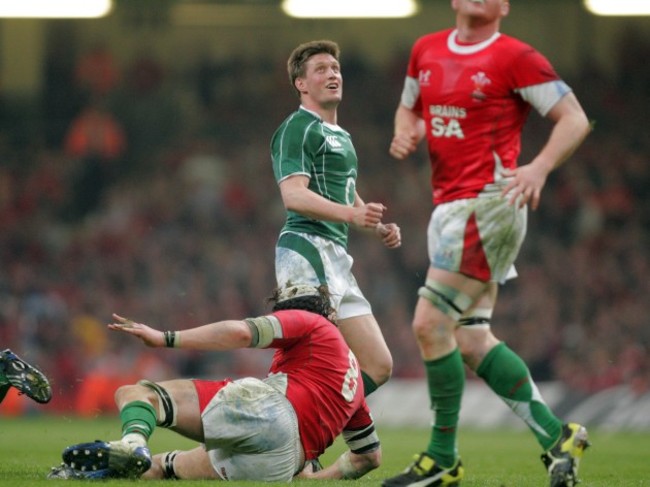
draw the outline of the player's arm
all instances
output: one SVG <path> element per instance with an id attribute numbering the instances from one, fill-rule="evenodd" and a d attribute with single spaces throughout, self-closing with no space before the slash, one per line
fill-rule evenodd
<path id="1" fill-rule="evenodd" d="M 543 187 L 550 172 L 559 166 L 569 158 L 584 140 L 590 131 L 590 126 L 587 116 L 573 93 L 569 92 L 553 105 L 546 115 L 554 124 L 548 140 L 542 149 L 530 163 L 513 170 L 504 170 L 504 176 L 513 178 L 503 191 L 512 203 L 519 197 L 519 205 L 523 206 L 529 203 L 534 211 L 538 207 Z"/>
<path id="2" fill-rule="evenodd" d="M 361 477 L 370 471 L 379 467 L 381 463 L 382 455 L 380 442 L 375 430 L 372 420 L 366 427 L 350 430 L 343 430 L 343 437 L 349 449 L 336 459 L 335 463 L 313 473 L 312 465 L 308 465 L 299 476 L 304 478 L 323 479 L 356 479 Z"/>
<path id="3" fill-rule="evenodd" d="M 295 175 L 282 180 L 279 184 L 282 200 L 286 209 L 314 219 L 323 221 L 342 222 L 365 228 L 375 228 L 381 220 L 385 207 L 379 203 L 362 203 L 358 206 L 355 198 L 354 206 L 348 206 L 331 201 L 310 190 L 308 186 L 309 178 L 303 175 Z"/>
<path id="4" fill-rule="evenodd" d="M 414 78 L 406 76 L 400 102 L 396 111 L 394 119 L 394 135 L 389 150 L 389 154 L 397 159 L 402 160 L 404 159 L 416 150 L 419 143 L 424 138 L 426 129 L 424 121 L 419 114 L 417 110 L 419 97 L 420 93 L 418 80 Z"/>
<path id="5" fill-rule="evenodd" d="M 359 454 L 355 454 L 349 450 L 343 453 L 333 464 L 315 472 L 311 463 L 297 476 L 301 478 L 318 479 L 322 480 L 329 479 L 339 479 L 352 480 L 357 479 L 374 469 L 378 468 L 381 462 L 381 447 L 371 452 Z"/>
<path id="6" fill-rule="evenodd" d="M 244 321 L 236 320 L 226 320 L 179 331 L 161 331 L 142 323 L 138 323 L 113 313 L 114 323 L 108 325 L 108 329 L 129 334 L 142 340 L 144 344 L 150 347 L 169 347 L 198 350 L 221 351 L 250 347 L 253 337 L 253 333 L 250 326 Z"/>
<path id="7" fill-rule="evenodd" d="M 554 122 L 554 127 L 546 144 L 532 163 L 537 163 L 537 159 L 550 171 L 556 168 L 569 158 L 582 143 L 590 131 L 590 123 L 584 111 L 574 93 L 568 93 L 548 111 L 547 117 Z"/>
<path id="8" fill-rule="evenodd" d="M 401 228 L 395 223 L 390 223 L 384 224 L 380 222 L 373 228 L 369 227 L 362 227 L 368 230 L 374 230 L 375 234 L 380 238 L 386 247 L 392 249 L 399 248 L 401 245 Z M 363 207 L 365 204 L 363 200 L 355 190 L 355 196 L 354 207 Z"/>

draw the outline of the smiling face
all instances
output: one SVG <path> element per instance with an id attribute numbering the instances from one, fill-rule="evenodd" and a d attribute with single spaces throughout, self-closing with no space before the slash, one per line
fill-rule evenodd
<path id="1" fill-rule="evenodd" d="M 339 63 L 335 57 L 330 54 L 324 53 L 312 55 L 305 64 L 304 76 L 296 78 L 295 85 L 300 94 L 302 103 L 308 108 L 314 109 L 317 107 L 324 109 L 331 109 L 336 107 L 342 100 L 342 96 L 343 82 Z"/>

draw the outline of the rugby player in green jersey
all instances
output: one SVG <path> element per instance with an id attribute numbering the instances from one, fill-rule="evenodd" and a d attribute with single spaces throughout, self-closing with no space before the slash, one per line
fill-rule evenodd
<path id="1" fill-rule="evenodd" d="M 381 223 L 387 207 L 377 202 L 365 203 L 356 190 L 358 162 L 350 134 L 338 125 L 337 109 L 342 99 L 343 83 L 339 60 L 340 48 L 334 41 L 320 40 L 301 44 L 292 51 L 287 63 L 289 79 L 300 100 L 300 107 L 285 119 L 272 137 L 271 150 L 273 169 L 287 213 L 287 218 L 277 241 L 275 267 L 278 286 L 284 287 L 289 284 L 327 285 L 337 314 L 340 330 L 360 363 L 366 396 L 389 379 L 393 364 L 391 355 L 370 305 L 360 289 L 352 272 L 353 260 L 347 251 L 348 233 L 350 226 L 374 232 L 387 248 L 394 249 L 401 245 L 400 228 L 394 223 Z"/>

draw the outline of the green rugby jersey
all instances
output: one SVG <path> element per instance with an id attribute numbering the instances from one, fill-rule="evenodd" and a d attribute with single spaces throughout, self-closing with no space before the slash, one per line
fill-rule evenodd
<path id="1" fill-rule="evenodd" d="M 357 156 L 351 140 L 350 134 L 340 127 L 325 122 L 315 113 L 302 107 L 287 118 L 274 133 L 271 143 L 271 153 L 274 175 L 278 183 L 292 175 L 304 175 L 310 177 L 308 188 L 331 201 L 350 206 L 354 204 L 358 162 Z M 288 211 L 287 219 L 281 233 L 288 231 L 300 232 L 318 235 L 336 242 L 347 248 L 348 232 L 348 223 L 320 221 L 306 217 L 292 211 Z"/>

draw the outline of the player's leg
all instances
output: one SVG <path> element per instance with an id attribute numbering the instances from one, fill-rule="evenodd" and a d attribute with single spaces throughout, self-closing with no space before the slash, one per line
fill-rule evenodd
<path id="1" fill-rule="evenodd" d="M 134 385 L 122 386 L 115 392 L 115 399 L 120 412 L 120 417 L 122 424 L 122 439 L 114 441 L 99 441 L 74 445 L 65 449 L 62 455 L 64 463 L 77 471 L 88 472 L 96 472 L 100 478 L 126 477 L 138 478 L 152 466 L 151 455 L 148 448 L 148 441 L 157 426 L 169 428 L 193 439 L 202 440 L 202 432 L 198 395 L 192 380 L 176 380 L 157 383 L 144 380 Z"/>
<path id="2" fill-rule="evenodd" d="M 358 359 L 362 373 L 365 395 L 367 396 L 373 392 L 390 378 L 392 371 L 392 357 L 376 319 L 371 313 L 338 320 L 339 328 L 350 348 Z"/>
<path id="3" fill-rule="evenodd" d="M 503 342 L 496 339 L 491 330 L 490 321 L 496 295 L 496 283 L 491 283 L 491 289 L 483 295 L 479 302 L 461 318 L 459 327 L 455 333 L 465 362 L 529 427 L 544 450 L 548 449 L 559 439 L 562 429 L 562 421 L 555 416 L 543 399 L 524 361 Z"/>
<path id="4" fill-rule="evenodd" d="M 199 480 L 203 479 L 208 480 L 222 480 L 216 473 L 204 446 L 200 446 L 186 452 L 177 450 L 154 455 L 151 468 L 140 478 L 145 479 L 170 479 Z"/>
<path id="5" fill-rule="evenodd" d="M 427 487 L 456 485 L 462 478 L 464 473 L 457 450 L 457 432 L 461 403 L 465 382 L 465 367 L 455 336 L 458 321 L 465 311 L 470 308 L 485 290 L 491 270 L 483 248 L 483 244 L 476 220 L 477 207 L 483 204 L 477 200 L 461 200 L 436 206 L 432 214 L 427 230 L 427 240 L 430 263 L 425 284 L 419 291 L 413 322 L 413 330 L 424 363 L 431 407 L 434 413 L 434 420 L 428 447 L 405 472 L 384 482 L 384 487 L 405 487 L 412 486 Z"/>
<path id="6" fill-rule="evenodd" d="M 457 433 L 461 403 L 465 382 L 465 370 L 461 354 L 455 339 L 455 329 L 462 312 L 471 306 L 475 296 L 479 295 L 485 284 L 457 273 L 430 268 L 427 275 L 426 285 L 420 289 L 413 322 L 413 329 L 425 367 L 430 403 L 434 416 L 430 439 L 426 449 L 404 473 L 383 482 L 384 487 L 397 487 L 417 485 L 424 487 L 455 485 L 463 478 L 464 472 L 457 450 Z"/>
<path id="7" fill-rule="evenodd" d="M 542 457 L 551 477 L 577 479 L 578 464 L 584 450 L 588 445 L 586 428 L 575 424 L 564 424 L 552 411 L 543 398 L 531 375 L 528 367 L 521 357 L 493 335 L 490 325 L 492 310 L 496 301 L 497 291 L 497 284 L 492 282 L 490 287 L 473 308 L 467 311 L 460 320 L 456 335 L 465 363 L 481 377 L 486 383 L 528 426 L 545 452 Z"/>
<path id="8" fill-rule="evenodd" d="M 115 396 L 121 419 L 123 440 L 127 442 L 133 441 L 142 445 L 147 443 L 156 426 L 168 428 L 184 436 L 197 441 L 202 441 L 203 435 L 198 394 L 194 382 L 186 379 L 172 380 L 155 383 L 145 380 L 139 381 L 136 385 L 124 386 L 118 389 Z"/>
<path id="9" fill-rule="evenodd" d="M 25 394 L 36 402 L 44 404 L 50 401 L 52 397 L 52 390 L 48 379 L 39 369 L 23 360 L 8 348 L 0 352 L 0 401 L 1 403 L 10 387 L 14 387 L 18 390 L 20 394 Z"/>

